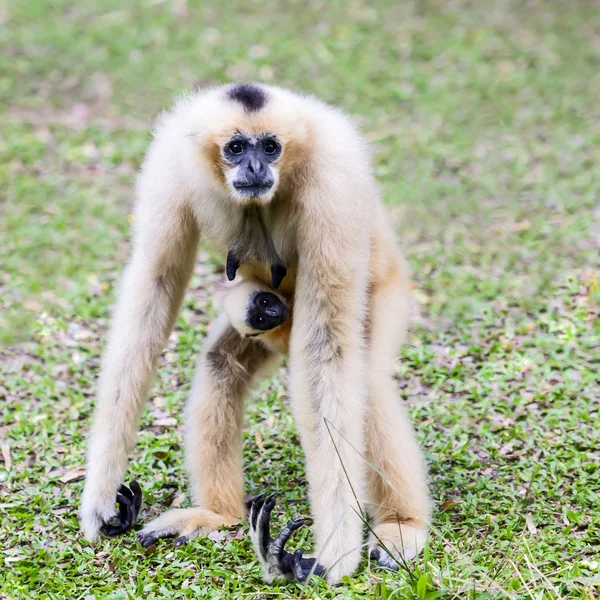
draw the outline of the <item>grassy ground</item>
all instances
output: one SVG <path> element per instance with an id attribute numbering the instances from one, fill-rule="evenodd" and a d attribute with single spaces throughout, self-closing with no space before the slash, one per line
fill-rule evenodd
<path id="1" fill-rule="evenodd" d="M 411 598 L 598 598 L 600 594 L 600 528 L 599 291 L 600 8 L 592 2 L 352 2 L 233 0 L 226 2 L 81 2 L 25 0 L 0 9 L 0 265 L 0 437 L 2 452 L 0 467 L 0 598 Z M 358 115 L 373 144 L 377 174 L 413 267 L 418 311 L 398 368 L 399 393 L 409 406 L 430 465 L 433 495 L 438 507 L 427 557 L 396 575 L 385 575 L 365 566 L 341 587 L 264 586 L 243 525 L 175 549 L 166 541 L 147 554 L 131 535 L 91 545 L 81 540 L 76 515 L 82 486 L 81 473 L 100 353 L 116 279 L 127 254 L 128 213 L 133 176 L 148 142 L 151 117 L 190 85 L 231 79 L 256 79 L 311 91 Z M 210 260 L 197 271 L 169 349 L 165 350 L 130 470 L 147 493 L 143 521 L 174 505 L 187 505 L 181 445 L 181 410 L 197 355 L 214 312 L 209 299 L 218 274 Z M 245 452 L 247 491 L 272 490 L 289 501 L 281 518 L 308 511 L 303 460 L 282 382 L 266 384 L 249 405 Z M 306 531 L 298 543 L 311 544 Z"/>

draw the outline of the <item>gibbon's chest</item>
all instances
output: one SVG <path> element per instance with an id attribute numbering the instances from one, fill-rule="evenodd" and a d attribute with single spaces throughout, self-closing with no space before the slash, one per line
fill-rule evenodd
<path id="1" fill-rule="evenodd" d="M 223 221 L 218 226 L 207 233 L 216 247 L 225 259 L 233 252 L 239 261 L 237 273 L 243 277 L 256 279 L 267 285 L 271 285 L 271 267 L 275 264 L 282 264 L 288 272 L 277 290 L 284 295 L 292 296 L 295 285 L 298 258 L 297 245 L 297 234 L 291 212 L 285 203 L 280 200 L 265 206 L 251 206 L 236 208 L 235 212 L 231 211 L 224 211 L 219 215 Z"/>

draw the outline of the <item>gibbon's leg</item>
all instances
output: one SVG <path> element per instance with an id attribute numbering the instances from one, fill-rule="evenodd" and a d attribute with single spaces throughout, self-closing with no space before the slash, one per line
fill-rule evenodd
<path id="1" fill-rule="evenodd" d="M 244 510 L 242 459 L 242 433 L 244 397 L 252 381 L 263 375 L 276 361 L 276 356 L 262 344 L 250 338 L 243 338 L 230 324 L 224 312 L 214 324 L 204 345 L 186 408 L 185 446 L 187 467 L 191 483 L 193 498 L 198 507 L 171 510 L 146 525 L 137 537 L 143 545 L 148 546 L 161 537 L 177 535 L 176 545 L 225 525 L 237 523 L 243 518 Z"/>
<path id="2" fill-rule="evenodd" d="M 420 449 L 416 441 L 406 408 L 399 399 L 393 376 L 398 349 L 405 336 L 409 313 L 409 290 L 405 264 L 398 262 L 385 280 L 375 285 L 372 291 L 370 307 L 370 329 L 368 354 L 369 384 L 369 404 L 366 417 L 366 455 L 370 465 L 367 474 L 371 502 L 367 507 L 373 518 L 373 529 L 369 541 L 371 556 L 383 566 L 397 569 L 398 559 L 410 560 L 422 550 L 427 537 L 431 506 L 428 492 L 426 466 Z M 378 545 L 379 539 L 392 556 Z"/>
<path id="3" fill-rule="evenodd" d="M 364 410 L 367 402 L 366 363 L 364 348 L 364 307 L 368 277 L 369 239 L 368 216 L 362 214 L 362 197 L 348 195 L 346 190 L 315 189 L 302 203 L 306 208 L 299 231 L 299 262 L 294 302 L 294 321 L 292 327 L 290 355 L 290 381 L 294 412 L 305 452 L 319 565 L 311 564 L 333 584 L 356 569 L 361 557 L 363 526 L 357 501 L 365 501 L 365 463 L 360 454 L 364 449 Z M 303 565 L 298 561 L 286 570 L 280 550 L 289 534 L 267 543 L 266 553 L 257 548 L 259 557 L 264 554 L 270 559 L 264 576 L 268 580 L 278 575 L 303 579 L 310 573 L 302 572 L 299 578 L 295 571 Z M 268 528 L 268 511 L 262 507 L 258 512 L 257 529 Z M 350 440 L 359 453 L 343 440 Z M 335 207 L 327 207 L 328 202 L 335 202 Z M 340 214 L 333 219 L 334 209 Z"/>
<path id="4" fill-rule="evenodd" d="M 154 372 L 156 359 L 162 350 L 172 329 L 185 289 L 193 268 L 199 236 L 194 217 L 154 180 L 142 177 L 140 181 L 139 197 L 135 215 L 133 253 L 122 277 L 120 290 L 112 321 L 112 328 L 103 358 L 96 409 L 89 441 L 87 472 L 80 517 L 85 536 L 89 541 L 97 538 L 99 530 L 110 536 L 131 528 L 141 505 L 141 491 L 137 485 L 131 485 L 132 498 L 120 487 L 127 467 L 127 456 L 134 444 L 139 418 Z M 119 513 L 114 509 L 118 489 Z"/>

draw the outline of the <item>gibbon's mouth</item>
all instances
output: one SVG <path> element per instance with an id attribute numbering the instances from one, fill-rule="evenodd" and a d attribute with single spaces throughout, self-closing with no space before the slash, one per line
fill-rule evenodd
<path id="1" fill-rule="evenodd" d="M 267 193 L 273 186 L 273 182 L 263 183 L 259 184 L 239 183 L 234 182 L 233 185 L 235 189 L 243 194 L 253 197 L 260 196 Z"/>

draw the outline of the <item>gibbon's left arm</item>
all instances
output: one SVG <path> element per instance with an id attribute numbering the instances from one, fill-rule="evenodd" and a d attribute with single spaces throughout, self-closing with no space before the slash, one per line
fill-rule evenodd
<path id="1" fill-rule="evenodd" d="M 305 567 L 321 574 L 325 569 L 327 580 L 332 583 L 354 571 L 360 561 L 363 525 L 357 499 L 364 502 L 365 466 L 360 455 L 364 447 L 364 414 L 367 397 L 364 339 L 364 308 L 366 297 L 370 240 L 370 199 L 361 193 L 361 185 L 349 186 L 345 177 L 339 177 L 337 188 L 335 172 L 325 187 L 311 188 L 302 199 L 302 214 L 298 232 L 299 258 L 290 351 L 290 378 L 293 406 L 307 461 L 306 465 L 315 527 L 318 566 L 313 561 Z M 271 559 L 265 567 L 265 578 L 272 579 L 277 567 L 277 556 L 291 532 L 302 524 L 294 521 L 276 538 L 265 554 L 255 540 L 259 557 L 264 554 Z M 291 559 L 294 572 L 286 572 L 285 561 L 279 560 L 280 575 L 303 580 L 310 572 L 302 572 L 300 579 L 295 571 L 302 571 L 300 562 Z M 251 531 L 268 529 L 270 512 L 261 507 L 256 528 L 251 525 Z M 352 440 L 353 449 L 346 440 Z M 366 182 L 362 189 L 369 189 Z"/>

